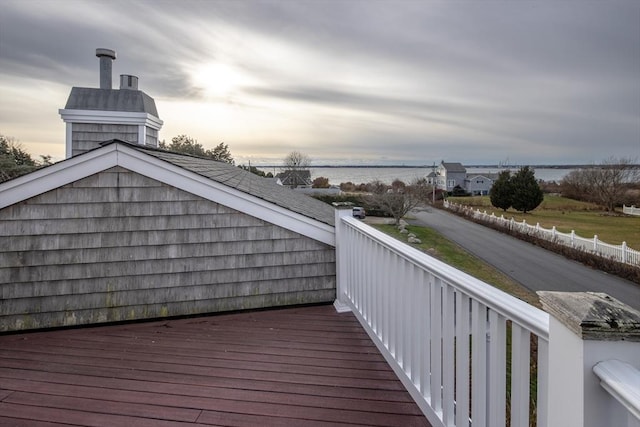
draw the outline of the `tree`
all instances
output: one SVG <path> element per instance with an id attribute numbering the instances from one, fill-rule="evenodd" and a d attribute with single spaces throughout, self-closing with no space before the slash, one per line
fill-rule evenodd
<path id="1" fill-rule="evenodd" d="M 410 211 L 427 200 L 431 193 L 431 188 L 427 183 L 425 179 L 418 179 L 413 181 L 410 185 L 405 185 L 405 183 L 396 179 L 390 187 L 379 181 L 375 181 L 367 185 L 372 194 L 368 197 L 370 205 L 382 210 L 394 218 L 396 225 L 399 224 L 400 220 Z"/>
<path id="2" fill-rule="evenodd" d="M 206 157 L 206 152 L 203 146 L 199 143 L 193 138 L 189 136 L 183 134 L 173 137 L 170 144 L 168 145 L 163 141 L 159 143 L 160 148 L 168 150 L 179 153 L 189 154 L 202 157 Z"/>
<path id="3" fill-rule="evenodd" d="M 310 176 L 309 167 L 311 163 L 309 156 L 298 151 L 291 151 L 283 160 L 283 172 L 279 176 L 283 179 L 283 183 L 291 188 L 295 188 L 300 185 L 309 185 Z"/>
<path id="4" fill-rule="evenodd" d="M 159 148 L 179 153 L 183 153 L 206 158 L 231 164 L 235 164 L 235 163 L 227 144 L 223 143 L 218 144 L 213 150 L 206 149 L 192 137 L 183 134 L 172 138 L 171 143 L 167 145 L 164 140 L 159 143 Z"/>
<path id="5" fill-rule="evenodd" d="M 594 169 L 592 178 L 593 192 L 594 198 L 596 202 L 610 212 L 615 210 L 616 205 L 620 204 L 625 192 L 625 184 L 631 182 L 637 181 L 640 172 L 633 162 L 630 158 L 618 158 L 611 157 L 602 162 L 601 167 Z"/>
<path id="6" fill-rule="evenodd" d="M 491 204 L 495 207 L 505 211 L 510 208 L 512 204 L 513 188 L 510 170 L 501 171 L 497 179 L 493 184 L 489 193 Z"/>
<path id="7" fill-rule="evenodd" d="M 235 162 L 230 152 L 227 144 L 222 142 L 216 146 L 213 150 L 207 150 L 207 153 L 212 159 L 234 165 Z"/>
<path id="8" fill-rule="evenodd" d="M 329 179 L 325 177 L 318 177 L 313 180 L 312 184 L 312 188 L 330 188 Z"/>
<path id="9" fill-rule="evenodd" d="M 560 187 L 562 196 L 577 200 L 588 201 L 592 201 L 592 195 L 589 188 L 588 182 L 585 178 L 585 170 L 581 169 L 576 169 L 567 174 L 560 182 Z"/>
<path id="10" fill-rule="evenodd" d="M 512 191 L 511 206 L 515 209 L 524 213 L 533 210 L 542 203 L 544 196 L 542 190 L 535 178 L 534 170 L 525 165 L 517 171 L 511 179 Z"/>
<path id="11" fill-rule="evenodd" d="M 283 168 L 285 171 L 292 170 L 307 170 L 311 163 L 309 156 L 298 151 L 292 151 L 284 158 L 283 163 Z"/>
<path id="12" fill-rule="evenodd" d="M 618 158 L 610 157 L 600 164 L 587 168 L 575 170 L 564 177 L 560 184 L 563 196 L 579 200 L 593 202 L 611 212 L 624 201 L 627 184 L 640 180 L 640 171 L 631 158 Z"/>
<path id="13" fill-rule="evenodd" d="M 15 138 L 6 136 L 0 134 L 0 182 L 2 182 L 30 172 L 38 168 L 41 164 L 31 158 L 30 154 L 24 150 Z M 50 156 L 43 156 L 43 161 L 42 165 L 50 164 Z"/>

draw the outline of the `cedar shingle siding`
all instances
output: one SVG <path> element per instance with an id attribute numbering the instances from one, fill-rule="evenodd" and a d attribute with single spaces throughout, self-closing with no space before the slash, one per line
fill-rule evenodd
<path id="1" fill-rule="evenodd" d="M 112 138 L 134 143 L 138 143 L 138 127 L 135 125 L 113 124 L 74 123 L 72 133 L 73 153 L 74 156 L 93 149 L 97 147 L 101 142 L 105 141 L 105 135 L 108 135 Z"/>
<path id="2" fill-rule="evenodd" d="M 335 251 L 333 247 L 119 167 L 115 167 L 0 210 L 0 331 L 62 326 L 203 313 L 304 303 L 327 302 L 335 299 Z"/>

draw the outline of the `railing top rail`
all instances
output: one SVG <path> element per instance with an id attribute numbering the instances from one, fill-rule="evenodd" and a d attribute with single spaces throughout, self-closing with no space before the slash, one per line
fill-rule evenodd
<path id="1" fill-rule="evenodd" d="M 593 368 L 593 372 L 600 378 L 602 387 L 606 390 L 632 414 L 640 421 L 640 371 L 631 365 L 627 363 L 617 360 L 607 360 L 597 363 Z"/>
<path id="2" fill-rule="evenodd" d="M 548 340 L 549 330 L 549 317 L 547 313 L 537 308 L 446 264 L 374 228 L 369 226 L 354 218 L 346 216 L 340 219 L 347 225 L 361 232 L 401 257 L 436 276 L 505 317 L 534 333 L 543 340 Z"/>

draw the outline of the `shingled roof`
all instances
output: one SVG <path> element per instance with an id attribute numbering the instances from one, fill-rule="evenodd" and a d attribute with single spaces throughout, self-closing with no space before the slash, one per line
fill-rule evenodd
<path id="1" fill-rule="evenodd" d="M 442 166 L 448 171 L 446 172 L 457 173 L 466 173 L 466 169 L 461 163 L 457 162 L 442 162 Z"/>
<path id="2" fill-rule="evenodd" d="M 137 150 L 164 161 L 217 182 L 292 211 L 330 225 L 334 225 L 335 217 L 335 211 L 331 206 L 307 195 L 302 194 L 277 184 L 271 180 L 259 176 L 230 164 L 200 157 L 136 145 L 116 140 L 110 143 L 117 142 L 123 143 Z"/>
<path id="3" fill-rule="evenodd" d="M 107 111 L 134 112 L 147 113 L 158 118 L 158 114 L 154 100 L 150 96 L 143 92 L 138 90 L 124 90 L 104 89 L 73 87 L 65 106 L 65 110 L 84 110 Z"/>

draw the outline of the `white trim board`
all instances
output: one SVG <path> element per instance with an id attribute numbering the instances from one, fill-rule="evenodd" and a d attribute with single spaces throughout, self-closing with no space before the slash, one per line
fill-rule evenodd
<path id="1" fill-rule="evenodd" d="M 60 109 L 59 113 L 64 122 L 81 123 L 125 124 L 145 125 L 157 130 L 160 130 L 163 124 L 162 120 L 148 113 L 142 112 L 111 111 L 95 110 L 86 110 Z"/>

